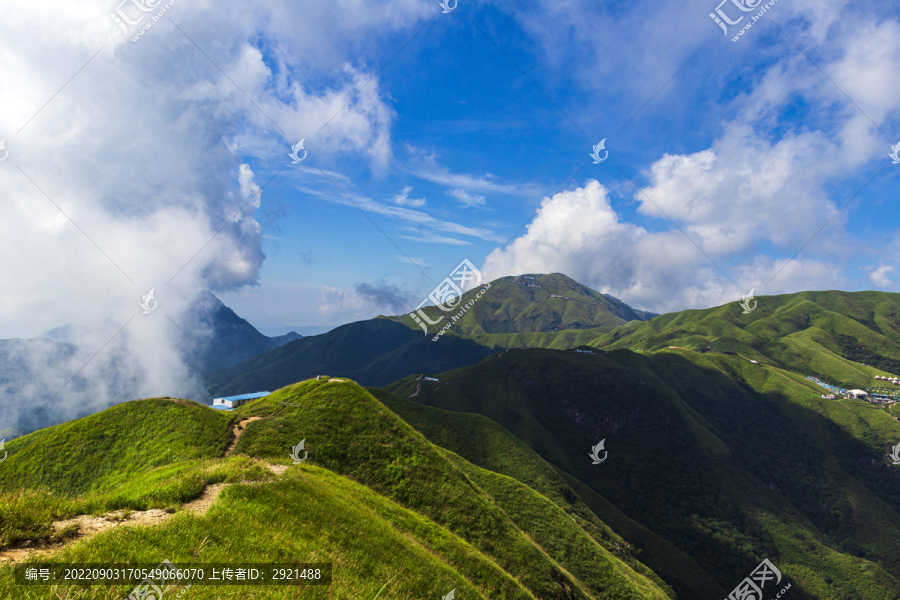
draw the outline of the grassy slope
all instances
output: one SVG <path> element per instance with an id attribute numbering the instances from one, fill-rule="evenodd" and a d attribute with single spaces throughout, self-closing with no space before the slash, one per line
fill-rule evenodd
<path id="1" fill-rule="evenodd" d="M 816 588 L 816 546 L 840 558 L 830 563 L 831 594 L 817 597 L 887 597 L 900 592 L 897 545 L 900 535 L 897 480 L 884 464 L 885 436 L 900 436 L 896 422 L 883 411 L 876 414 L 863 404 L 852 408 L 854 416 L 869 415 L 858 424 L 871 439 L 855 437 L 849 419 L 833 421 L 820 414 L 812 403 L 819 396 L 803 378 L 723 354 L 667 351 L 649 358 L 623 351 L 594 356 L 533 350 L 513 351 L 471 367 L 440 375 L 440 384 L 424 387 L 417 401 L 453 410 L 485 414 L 507 428 L 553 465 L 595 489 L 633 519 L 676 544 L 727 587 L 762 556 L 790 555 L 798 579 L 808 592 Z M 589 447 L 606 436 L 610 459 L 599 469 L 578 461 Z M 881 596 L 856 596 L 868 592 L 859 570 L 868 570 L 884 584 Z M 815 539 L 797 556 L 791 553 L 791 536 Z M 410 393 L 414 386 L 407 380 L 389 388 L 396 393 Z M 716 453 L 719 442 L 727 444 L 728 454 Z"/>
<path id="2" fill-rule="evenodd" d="M 745 316 L 737 303 L 701 310 L 684 311 L 661 316 L 644 323 L 630 323 L 611 332 L 599 335 L 589 343 L 599 347 L 659 350 L 669 346 L 678 346 L 697 351 L 711 350 L 735 353 L 747 358 L 778 365 L 798 373 L 817 375 L 828 381 L 854 386 L 876 386 L 874 375 L 892 373 L 891 368 L 900 368 L 900 334 L 897 324 L 900 313 L 900 295 L 880 292 L 848 292 L 828 291 L 758 297 L 758 309 Z M 851 348 L 847 338 L 855 341 Z M 861 361 L 873 366 L 862 366 Z"/>
<path id="3" fill-rule="evenodd" d="M 317 560 L 335 563 L 335 583 L 331 590 L 308 588 L 299 595 L 289 588 L 268 588 L 264 597 L 279 598 L 372 597 L 386 582 L 392 598 L 440 597 L 454 587 L 469 598 L 667 598 L 665 592 L 649 578 L 611 556 L 609 573 L 592 576 L 609 584 L 599 591 L 570 574 L 569 563 L 583 555 L 563 552 L 559 562 L 529 539 L 489 493 L 471 481 L 459 460 L 446 456 L 355 383 L 308 381 L 286 388 L 227 415 L 192 403 L 156 400 L 127 403 L 81 421 L 52 428 L 15 440 L 5 466 L 17 476 L 0 479 L 1 506 L 7 506 L 23 480 L 27 483 L 28 508 L 32 529 L 47 532 L 51 520 L 83 512 L 87 506 L 99 511 L 125 504 L 134 508 L 178 504 L 199 495 L 205 483 L 231 481 L 209 513 L 201 517 L 182 512 L 160 527 L 115 529 L 69 547 L 66 560 L 158 562 L 167 557 L 174 562 Z M 50 441 L 56 451 L 71 452 L 65 441 L 86 451 L 101 446 L 120 458 L 68 465 L 74 472 L 56 468 L 51 478 L 39 473 L 55 455 L 40 449 Z M 258 461 L 289 464 L 289 449 L 304 437 L 310 458 L 276 480 Z M 219 458 L 230 438 L 230 421 L 251 416 L 264 417 L 247 425 L 231 457 Z M 138 453 L 128 446 L 141 427 L 167 423 L 178 431 L 140 437 Z M 12 539 L 26 532 L 7 511 L 0 516 Z M 194 587 L 190 597 L 217 598 L 225 589 Z M 551 509 L 536 497 L 522 505 L 538 513 Z M 12 591 L 8 570 L 0 572 L 0 593 Z M 176 492 L 159 499 L 159 482 L 165 479 Z M 34 597 L 50 597 L 50 588 L 31 588 Z M 126 589 L 96 589 L 112 599 Z M 67 490 L 68 480 L 81 479 L 78 487 Z M 127 466 L 129 458 L 142 461 L 139 466 Z"/>
<path id="4" fill-rule="evenodd" d="M 435 444 L 458 454 L 474 465 L 513 478 L 549 500 L 566 513 L 597 543 L 619 556 L 637 569 L 644 566 L 630 557 L 628 540 L 644 549 L 638 557 L 664 578 L 677 581 L 695 596 L 714 596 L 723 592 L 722 588 L 690 558 L 674 546 L 629 518 L 601 496 L 580 482 L 572 484 L 551 465 L 508 431 L 489 418 L 477 414 L 457 413 L 422 405 L 375 388 L 369 391 Z"/>
<path id="5" fill-rule="evenodd" d="M 731 377 L 776 400 L 779 410 L 790 422 L 790 427 L 782 428 L 784 436 L 792 436 L 800 441 L 793 450 L 780 443 L 782 450 L 750 448 L 750 438 L 736 441 L 764 458 L 755 458 L 757 474 L 778 470 L 782 474 L 770 476 L 779 492 L 785 494 L 817 525 L 830 534 L 829 545 L 839 544 L 841 550 L 869 558 L 896 574 L 900 568 L 900 504 L 896 501 L 900 488 L 896 475 L 885 464 L 885 440 L 900 439 L 900 427 L 884 410 L 860 401 L 840 400 L 823 400 L 817 390 L 804 378 L 774 367 L 760 367 L 731 357 L 710 354 L 691 357 L 695 363 L 721 369 L 727 368 Z M 800 469 L 806 472 L 805 481 L 797 482 L 782 473 L 796 473 L 779 454 L 802 454 L 799 460 L 820 462 L 816 469 Z M 810 525 L 782 513 L 782 528 L 795 532 Z M 796 564 L 811 568 L 816 551 L 795 559 Z M 826 510 L 808 510 L 811 505 L 827 505 L 832 513 L 828 515 Z M 730 428 L 739 433 L 741 428 L 735 423 Z M 683 370 L 680 361 L 675 368 Z M 836 554 L 832 547 L 827 553 Z M 826 547 L 820 543 L 820 552 Z"/>
<path id="6" fill-rule="evenodd" d="M 123 403 L 91 416 L 42 430 L 9 442 L 5 447 L 16 460 L 7 460 L 0 471 L 0 489 L 13 489 L 17 486 L 32 488 L 42 487 L 57 493 L 80 493 L 89 489 L 100 490 L 116 488 L 131 476 L 157 467 L 190 460 L 201 460 L 221 456 L 231 439 L 230 415 L 208 409 L 194 402 L 165 399 L 152 399 Z"/>
<path id="7" fill-rule="evenodd" d="M 668 587 L 661 579 L 644 566 L 632 560 L 628 566 L 614 555 L 621 554 L 621 549 L 608 548 L 586 533 L 572 517 L 544 496 L 514 479 L 474 466 L 454 454 L 447 452 L 454 462 L 480 487 L 490 493 L 499 506 L 529 538 L 541 546 L 553 559 L 566 566 L 573 576 L 584 582 L 587 587 L 597 593 L 603 590 L 633 588 L 641 598 L 656 596 L 660 587 Z"/>
<path id="8" fill-rule="evenodd" d="M 351 382 L 318 384 L 309 381 L 300 407 L 274 407 L 260 405 L 252 411 L 263 415 L 273 411 L 270 419 L 250 423 L 236 450 L 256 456 L 280 456 L 293 438 L 284 436 L 281 419 L 290 419 L 303 429 L 303 436 L 314 441 L 314 446 L 307 445 L 319 464 L 362 483 L 407 507 L 418 511 L 461 537 L 490 556 L 539 597 L 552 597 L 560 586 L 568 588 L 578 597 L 582 584 L 577 581 L 567 583 L 565 574 L 553 563 L 548 564 L 542 551 L 531 544 L 495 505 L 490 495 L 472 485 L 464 473 L 455 468 L 423 437 L 375 399 Z M 629 595 L 626 584 L 602 592 Z M 292 393 L 293 387 L 270 395 L 271 402 L 281 400 L 280 394 Z"/>
<path id="9" fill-rule="evenodd" d="M 158 563 L 165 557 L 177 565 L 202 562 L 331 562 L 335 568 L 332 588 L 271 587 L 254 592 L 268 598 L 372 598 L 386 582 L 388 597 L 408 599 L 442 595 L 453 588 L 471 598 L 534 598 L 524 588 L 487 557 L 441 527 L 358 484 L 314 465 L 303 464 L 290 468 L 281 480 L 263 485 L 239 485 L 226 488 L 208 514 L 199 517 L 184 512 L 162 526 L 119 528 L 76 545 L 59 556 L 58 561 L 97 562 L 120 560 L 135 563 Z M 15 598 L 48 598 L 57 589 L 16 587 L 4 576 L 0 580 L 0 593 L 15 594 Z M 192 587 L 190 598 L 220 598 L 224 595 L 241 595 L 254 588 Z M 125 596 L 132 586 L 95 587 L 99 598 L 119 599 Z"/>

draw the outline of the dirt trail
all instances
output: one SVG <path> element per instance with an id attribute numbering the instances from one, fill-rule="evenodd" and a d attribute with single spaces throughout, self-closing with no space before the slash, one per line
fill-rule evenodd
<path id="1" fill-rule="evenodd" d="M 77 534 L 70 539 L 56 542 L 30 541 L 10 547 L 0 552 L 0 565 L 17 563 L 33 558 L 50 556 L 76 542 L 87 539 L 113 528 L 123 526 L 150 526 L 161 525 L 176 514 L 159 509 L 151 509 L 144 511 L 132 511 L 126 517 L 123 511 L 115 511 L 100 516 L 82 515 L 54 522 L 53 527 L 54 535 L 73 525 L 78 527 Z M 224 488 L 232 484 L 218 483 L 207 486 L 200 497 L 183 505 L 182 510 L 198 515 L 204 515 L 210 508 Z M 289 465 L 276 465 L 265 463 L 266 467 L 280 477 L 286 470 Z M 259 481 L 244 481 L 242 485 L 253 485 L 265 482 Z"/>
<path id="2" fill-rule="evenodd" d="M 254 416 L 241 421 L 233 427 L 233 432 L 234 438 L 231 443 L 226 450 L 224 456 L 228 456 L 232 453 L 243 430 L 247 423 L 253 421 L 262 419 L 263 417 Z"/>
<path id="3" fill-rule="evenodd" d="M 75 538 L 57 542 L 31 541 L 10 547 L 0 553 L 0 564 L 17 563 L 25 560 L 30 557 L 43 557 L 51 555 L 68 545 L 82 539 L 86 539 L 118 526 L 151 525 L 161 524 L 173 515 L 161 509 L 151 509 L 146 511 L 133 511 L 126 518 L 123 511 L 116 511 L 99 516 L 87 515 L 81 515 L 68 519 L 53 522 L 54 535 L 71 526 L 77 526 L 77 534 Z"/>
<path id="4" fill-rule="evenodd" d="M 122 526 L 152 526 L 162 524 L 175 514 L 159 509 L 151 509 L 144 511 L 132 511 L 127 516 L 120 510 L 98 516 L 82 515 L 52 523 L 54 536 L 67 528 L 77 526 L 77 534 L 61 541 L 52 542 L 42 541 L 28 541 L 0 551 L 0 564 L 7 564 L 25 561 L 30 557 L 40 557 L 49 556 L 78 541 L 85 540 L 110 529 Z M 182 510 L 201 516 L 207 512 L 223 489 L 232 484 L 218 483 L 206 486 L 200 497 L 183 505 Z M 243 420 L 233 427 L 234 438 L 223 455 L 227 456 L 232 453 L 245 427 L 249 422 L 262 419 L 263 417 L 254 416 Z M 269 470 L 279 476 L 285 472 L 287 465 L 265 464 Z M 263 483 L 258 481 L 246 481 L 241 484 L 250 484 Z"/>
<path id="5" fill-rule="evenodd" d="M 75 524 L 78 528 L 77 537 L 56 543 L 41 542 L 27 542 L 0 552 L 0 564 L 22 562 L 31 554 L 39 556 L 48 556 L 77 541 L 91 538 L 100 533 L 119 526 L 151 526 L 160 525 L 175 515 L 159 508 L 143 511 L 133 511 L 126 518 L 121 510 L 99 516 L 81 515 L 72 518 L 53 522 L 54 535 Z M 221 491 L 229 484 L 221 483 L 208 486 L 200 497 L 184 505 L 182 509 L 202 516 L 206 513 Z"/>

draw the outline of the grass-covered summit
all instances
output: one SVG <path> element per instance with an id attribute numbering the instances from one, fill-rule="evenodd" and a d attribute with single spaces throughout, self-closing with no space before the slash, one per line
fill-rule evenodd
<path id="1" fill-rule="evenodd" d="M 634 309 L 614 297 L 591 289 L 560 273 L 500 277 L 490 282 L 490 286 L 463 316 L 453 323 L 452 331 L 459 335 L 468 336 L 491 334 L 554 332 L 572 329 L 609 328 L 631 321 L 647 319 L 657 315 Z M 443 311 L 435 307 L 425 307 L 425 311 L 433 321 L 442 316 L 454 315 L 457 311 Z M 482 288 L 475 288 L 465 293 L 460 305 L 476 299 Z M 412 323 L 408 316 L 399 315 L 393 319 Z"/>

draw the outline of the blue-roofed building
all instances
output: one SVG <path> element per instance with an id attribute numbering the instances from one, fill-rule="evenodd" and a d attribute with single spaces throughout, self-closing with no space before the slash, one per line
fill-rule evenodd
<path id="1" fill-rule="evenodd" d="M 222 410 L 232 410 L 252 400 L 264 397 L 271 393 L 268 391 L 262 392 L 252 393 L 226 397 L 214 398 L 212 408 Z"/>

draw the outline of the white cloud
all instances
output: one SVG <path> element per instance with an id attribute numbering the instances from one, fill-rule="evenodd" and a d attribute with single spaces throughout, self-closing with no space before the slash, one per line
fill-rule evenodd
<path id="1" fill-rule="evenodd" d="M 819 288 L 838 277 L 834 267 L 825 263 L 801 260 L 774 262 L 763 256 L 732 267 L 721 261 L 720 266 L 729 268 L 737 286 L 733 284 L 678 230 L 654 232 L 623 221 L 610 205 L 607 189 L 593 179 L 576 190 L 562 192 L 544 200 L 526 232 L 504 249 L 497 248 L 486 258 L 482 271 L 487 279 L 532 272 L 543 273 L 561 272 L 599 291 L 612 294 L 635 307 L 660 312 L 706 307 L 738 300 L 752 287 L 757 287 L 757 296 L 790 290 Z M 769 285 L 759 285 L 783 267 L 783 272 Z"/>
<path id="2" fill-rule="evenodd" d="M 471 242 L 451 237 L 429 232 L 430 233 L 423 233 L 417 236 L 405 235 L 398 236 L 399 238 L 418 242 L 457 245 L 471 245 Z"/>
<path id="3" fill-rule="evenodd" d="M 890 265 L 880 265 L 869 273 L 869 280 L 876 286 L 882 288 L 891 288 L 894 284 L 889 278 L 891 274 L 895 272 L 895 267 Z"/>
<path id="4" fill-rule="evenodd" d="M 447 194 L 457 199 L 463 206 L 468 208 L 476 206 L 483 206 L 486 200 L 483 195 L 474 194 L 462 188 L 457 188 L 449 191 Z"/>
<path id="5" fill-rule="evenodd" d="M 406 170 L 411 174 L 422 179 L 447 187 L 467 190 L 471 192 L 491 193 L 518 196 L 531 196 L 541 193 L 541 187 L 532 183 L 505 183 L 499 182 L 497 177 L 489 173 L 480 176 L 462 173 L 455 173 L 437 162 L 437 157 L 411 145 L 407 145 L 407 151 L 413 158 L 413 168 Z"/>
<path id="6" fill-rule="evenodd" d="M 318 318 L 324 323 L 347 323 L 372 318 L 381 314 L 394 314 L 401 313 L 414 308 L 416 302 L 407 295 L 406 300 L 409 306 L 404 308 L 401 300 L 379 302 L 371 293 L 355 288 L 341 288 L 330 286 L 321 286 L 317 309 Z"/>
<path id="7" fill-rule="evenodd" d="M 309 187 L 302 189 L 306 193 L 336 203 L 359 208 L 368 213 L 382 215 L 400 222 L 402 226 L 407 228 L 411 225 L 421 227 L 422 235 L 418 236 L 424 241 L 431 239 L 437 241 L 440 236 L 436 232 L 473 237 L 494 242 L 504 241 L 489 228 L 468 226 L 463 224 L 437 218 L 424 211 L 400 206 L 390 206 L 349 190 L 345 185 L 350 185 L 345 181 L 341 182 L 341 191 L 337 190 L 327 179 L 325 187 Z M 428 227 L 433 231 L 424 231 Z"/>
<path id="8" fill-rule="evenodd" d="M 410 187 L 406 187 L 402 192 L 394 197 L 392 201 L 401 206 L 408 206 L 416 208 L 426 205 L 426 201 L 424 198 L 416 199 L 412 199 L 408 197 L 409 192 L 414 188 Z"/>
<path id="9" fill-rule="evenodd" d="M 695 237 L 703 248 L 716 254 L 730 254 L 750 251 L 763 239 L 793 252 L 807 241 L 837 212 L 838 206 L 829 199 L 823 188 L 831 173 L 839 169 L 840 150 L 820 133 L 788 134 L 775 143 L 760 139 L 749 126 L 728 124 L 722 137 L 709 149 L 687 155 L 665 155 L 650 167 L 649 178 L 652 185 L 634 194 L 643 214 L 660 217 L 660 210 L 677 222 L 684 223 L 687 231 Z"/>

